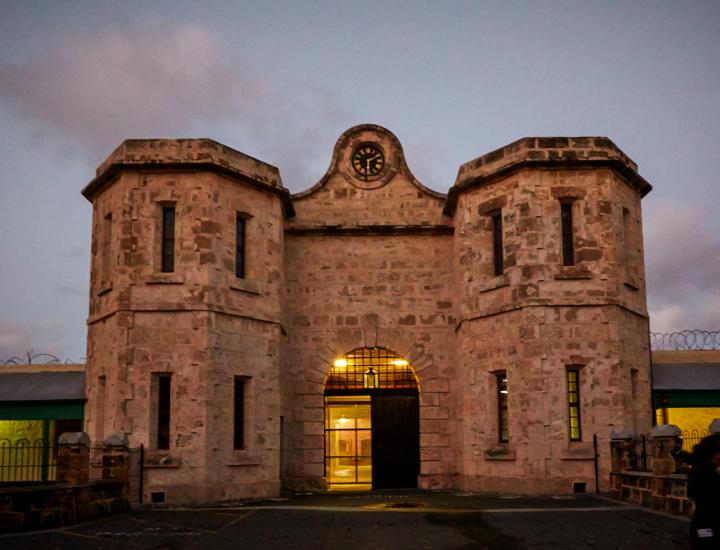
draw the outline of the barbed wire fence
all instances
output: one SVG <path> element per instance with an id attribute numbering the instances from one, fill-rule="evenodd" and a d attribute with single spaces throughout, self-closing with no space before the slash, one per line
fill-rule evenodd
<path id="1" fill-rule="evenodd" d="M 720 350 L 720 330 L 711 330 L 693 329 L 674 332 L 661 333 L 657 332 L 650 332 L 651 350 L 662 351 L 716 350 Z M 45 353 L 36 353 L 31 349 L 22 356 L 13 356 L 4 360 L 0 358 L 0 365 L 11 366 L 18 365 L 59 364 L 84 364 L 86 360 L 84 356 L 77 361 L 66 359 L 62 360 L 53 354 Z"/>
<path id="2" fill-rule="evenodd" d="M 702 350 L 720 350 L 720 330 L 709 331 L 709 330 L 694 329 L 676 332 L 662 333 L 650 332 L 650 341 L 652 350 L 661 351 L 679 351 Z"/>
<path id="3" fill-rule="evenodd" d="M 45 353 L 34 353 L 34 350 L 30 349 L 22 357 L 18 356 L 13 356 L 7 359 L 0 359 L 0 365 L 9 366 L 29 365 L 72 364 L 85 364 L 85 358 L 83 357 L 78 362 L 67 358 L 63 360 L 53 354 Z"/>

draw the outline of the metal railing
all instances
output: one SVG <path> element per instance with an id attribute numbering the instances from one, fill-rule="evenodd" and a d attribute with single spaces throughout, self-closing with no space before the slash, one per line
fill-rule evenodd
<path id="1" fill-rule="evenodd" d="M 31 441 L 27 439 L 18 440 L 13 442 L 7 439 L 0 439 L 0 484 L 17 484 L 40 483 L 62 482 L 66 480 L 67 458 L 63 453 L 58 453 L 58 447 L 46 443 L 41 439 Z"/>
<path id="2" fill-rule="evenodd" d="M 692 453 L 694 446 L 698 444 L 703 437 L 709 435 L 709 432 L 706 428 L 701 430 L 682 430 L 682 449 L 687 452 Z"/>
<path id="3" fill-rule="evenodd" d="M 128 481 L 128 449 L 124 447 L 119 447 L 107 446 L 100 442 L 94 444 L 89 446 L 89 477 L 90 481 L 97 481 L 101 480 L 106 481 L 111 480 Z"/>
<path id="4" fill-rule="evenodd" d="M 641 472 L 649 471 L 647 456 L 648 445 L 648 441 L 645 435 L 641 435 L 640 437 L 633 438 L 630 442 L 628 457 L 628 469 L 632 471 L 643 471 Z"/>

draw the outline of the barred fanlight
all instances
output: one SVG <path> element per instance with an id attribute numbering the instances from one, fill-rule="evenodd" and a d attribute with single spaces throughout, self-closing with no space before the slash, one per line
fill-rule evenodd
<path id="1" fill-rule="evenodd" d="M 358 348 L 335 360 L 328 375 L 325 387 L 326 391 L 341 390 L 386 389 L 418 389 L 418 383 L 414 373 L 407 360 L 393 352 L 383 347 L 373 347 L 371 348 Z"/>

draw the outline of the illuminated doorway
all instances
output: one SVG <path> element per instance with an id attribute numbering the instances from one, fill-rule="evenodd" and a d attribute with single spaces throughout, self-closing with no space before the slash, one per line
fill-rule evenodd
<path id="1" fill-rule="evenodd" d="M 325 384 L 325 473 L 330 490 L 358 490 L 374 488 L 416 488 L 419 469 L 419 407 L 417 378 L 407 360 L 385 348 L 374 347 L 356 349 L 335 360 Z"/>
<path id="2" fill-rule="evenodd" d="M 369 396 L 326 397 L 326 473 L 328 483 L 332 486 L 344 485 L 348 488 L 369 489 L 372 483 L 371 401 Z"/>

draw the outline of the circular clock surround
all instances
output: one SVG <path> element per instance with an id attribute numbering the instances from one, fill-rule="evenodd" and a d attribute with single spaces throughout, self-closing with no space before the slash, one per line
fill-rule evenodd
<path id="1" fill-rule="evenodd" d="M 357 177 L 365 180 L 378 178 L 381 175 L 385 166 L 385 157 L 382 149 L 376 143 L 362 143 L 353 150 L 350 161 Z"/>

